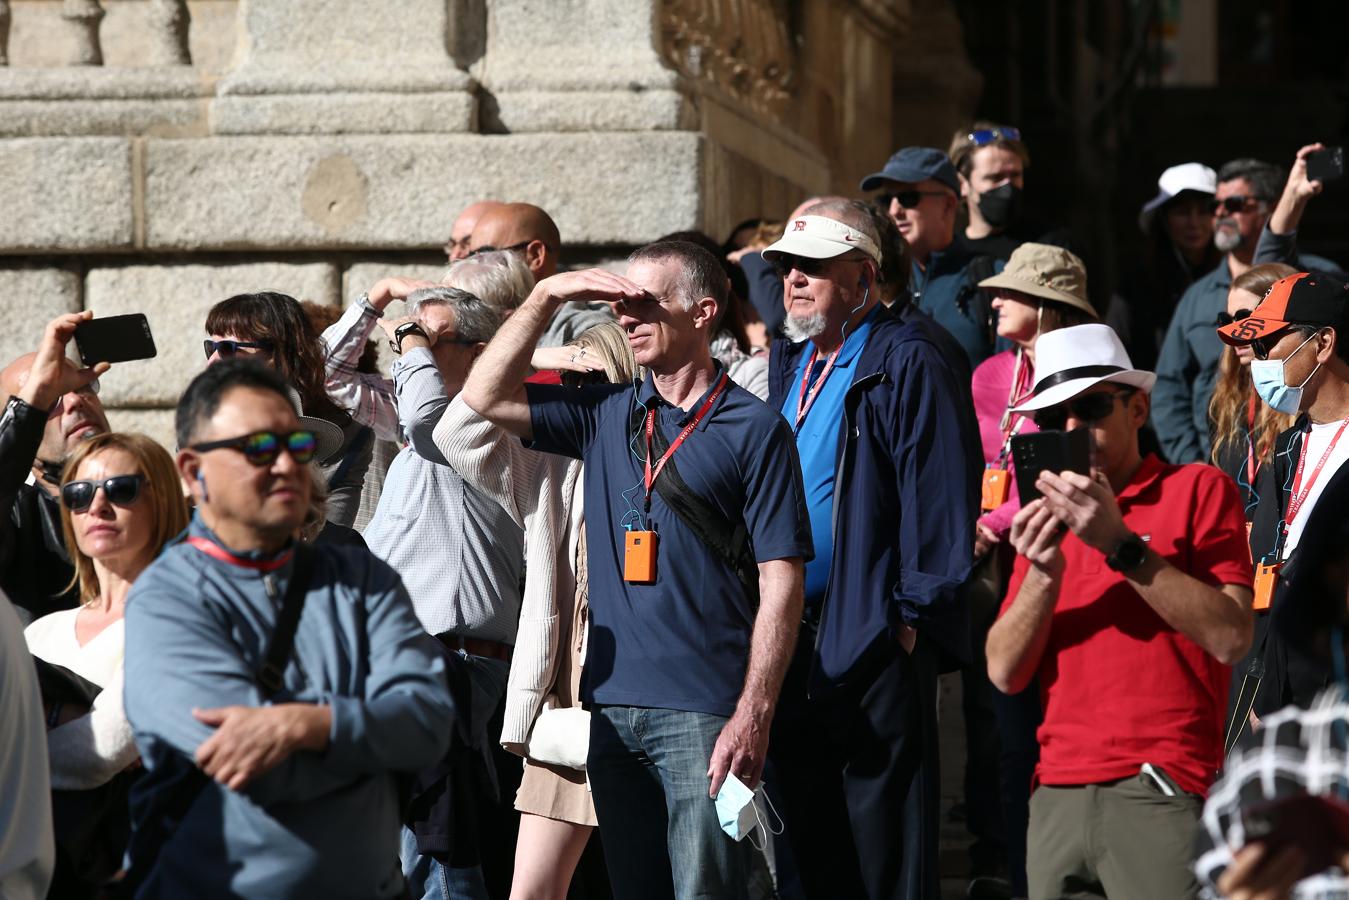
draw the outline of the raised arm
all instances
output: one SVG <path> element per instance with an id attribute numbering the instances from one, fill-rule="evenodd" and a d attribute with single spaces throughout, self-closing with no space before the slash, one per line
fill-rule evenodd
<path id="1" fill-rule="evenodd" d="M 569 301 L 604 301 L 614 303 L 643 297 L 646 291 L 624 278 L 599 268 L 560 274 L 538 282 L 525 302 L 503 324 L 470 370 L 463 392 L 466 403 L 479 414 L 518 437 L 532 439 L 532 426 L 524 386 L 534 349 L 553 315 L 562 304 Z"/>
<path id="2" fill-rule="evenodd" d="M 1277 235 L 1287 235 L 1295 233 L 1309 200 L 1323 191 L 1324 185 L 1320 180 L 1308 180 L 1306 159 L 1309 154 L 1326 149 L 1319 142 L 1300 148 L 1292 165 L 1282 194 L 1267 223 L 1268 230 Z"/>

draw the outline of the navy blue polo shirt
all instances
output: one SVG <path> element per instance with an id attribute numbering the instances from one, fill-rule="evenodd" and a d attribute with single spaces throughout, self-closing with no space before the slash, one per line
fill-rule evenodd
<path id="1" fill-rule="evenodd" d="M 664 402 L 649 375 L 641 387 L 608 385 L 580 387 L 526 384 L 535 448 L 584 460 L 584 497 L 588 552 L 590 627 L 581 698 L 587 702 L 731 715 L 743 687 L 755 612 L 735 572 L 692 532 L 653 489 L 649 516 L 644 516 L 644 435 L 634 437 L 630 425 L 637 405 L 656 410 L 656 427 L 671 442 L 702 406 L 712 387 L 686 411 Z M 800 466 L 791 430 L 781 415 L 732 381 L 671 459 L 688 486 L 733 522 L 745 522 L 757 562 L 812 556 L 812 544 Z M 652 585 L 631 584 L 622 579 L 626 527 L 640 528 L 639 515 L 659 534 L 656 580 Z"/>

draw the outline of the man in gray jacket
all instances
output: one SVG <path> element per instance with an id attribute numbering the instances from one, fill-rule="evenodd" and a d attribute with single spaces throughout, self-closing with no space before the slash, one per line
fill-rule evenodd
<path id="1" fill-rule="evenodd" d="M 133 821 L 138 831 L 162 829 L 163 839 L 152 854 L 133 840 L 132 871 L 145 873 L 136 897 L 391 898 L 405 895 L 397 854 L 399 813 L 393 773 L 431 766 L 447 749 L 453 711 L 440 658 L 428 645 L 398 574 L 372 554 L 349 546 L 315 545 L 295 638 L 276 690 L 264 692 L 258 676 L 294 571 L 295 537 L 309 509 L 315 436 L 304 430 L 276 373 L 240 359 L 211 366 L 190 384 L 177 409 L 178 468 L 199 509 L 187 532 L 141 575 L 127 600 L 125 705 L 146 770 L 133 795 Z"/>

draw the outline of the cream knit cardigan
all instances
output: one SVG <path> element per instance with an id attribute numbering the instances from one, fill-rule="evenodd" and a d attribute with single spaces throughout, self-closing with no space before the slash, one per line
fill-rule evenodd
<path id="1" fill-rule="evenodd" d="M 507 749 L 522 756 L 537 714 L 555 681 L 564 632 L 569 630 L 575 601 L 575 556 L 577 537 L 573 523 L 580 519 L 580 461 L 526 449 L 519 439 L 478 415 L 458 396 L 451 402 L 434 430 L 433 441 L 451 466 L 468 483 L 495 501 L 524 529 L 527 564 L 517 637 L 509 675 L 501 743 Z"/>

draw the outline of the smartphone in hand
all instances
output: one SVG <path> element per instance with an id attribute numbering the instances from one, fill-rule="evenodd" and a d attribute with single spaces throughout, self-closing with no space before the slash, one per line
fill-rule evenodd
<path id="1" fill-rule="evenodd" d="M 1020 503 L 1023 507 L 1043 495 L 1035 485 L 1041 471 L 1048 470 L 1055 473 L 1071 471 L 1090 476 L 1091 454 L 1091 437 L 1087 428 L 1079 428 L 1072 431 L 1049 431 L 1013 436 L 1011 440 L 1011 451 L 1016 470 L 1016 476 Z"/>
<path id="2" fill-rule="evenodd" d="M 100 362 L 114 363 L 155 357 L 157 353 L 147 318 L 143 313 L 90 319 L 80 323 L 75 329 L 74 338 L 82 365 L 88 367 Z"/>
<path id="3" fill-rule="evenodd" d="M 1335 146 L 1312 152 L 1305 157 L 1306 171 L 1308 180 L 1325 182 L 1342 177 L 1344 170 L 1343 147 Z"/>

